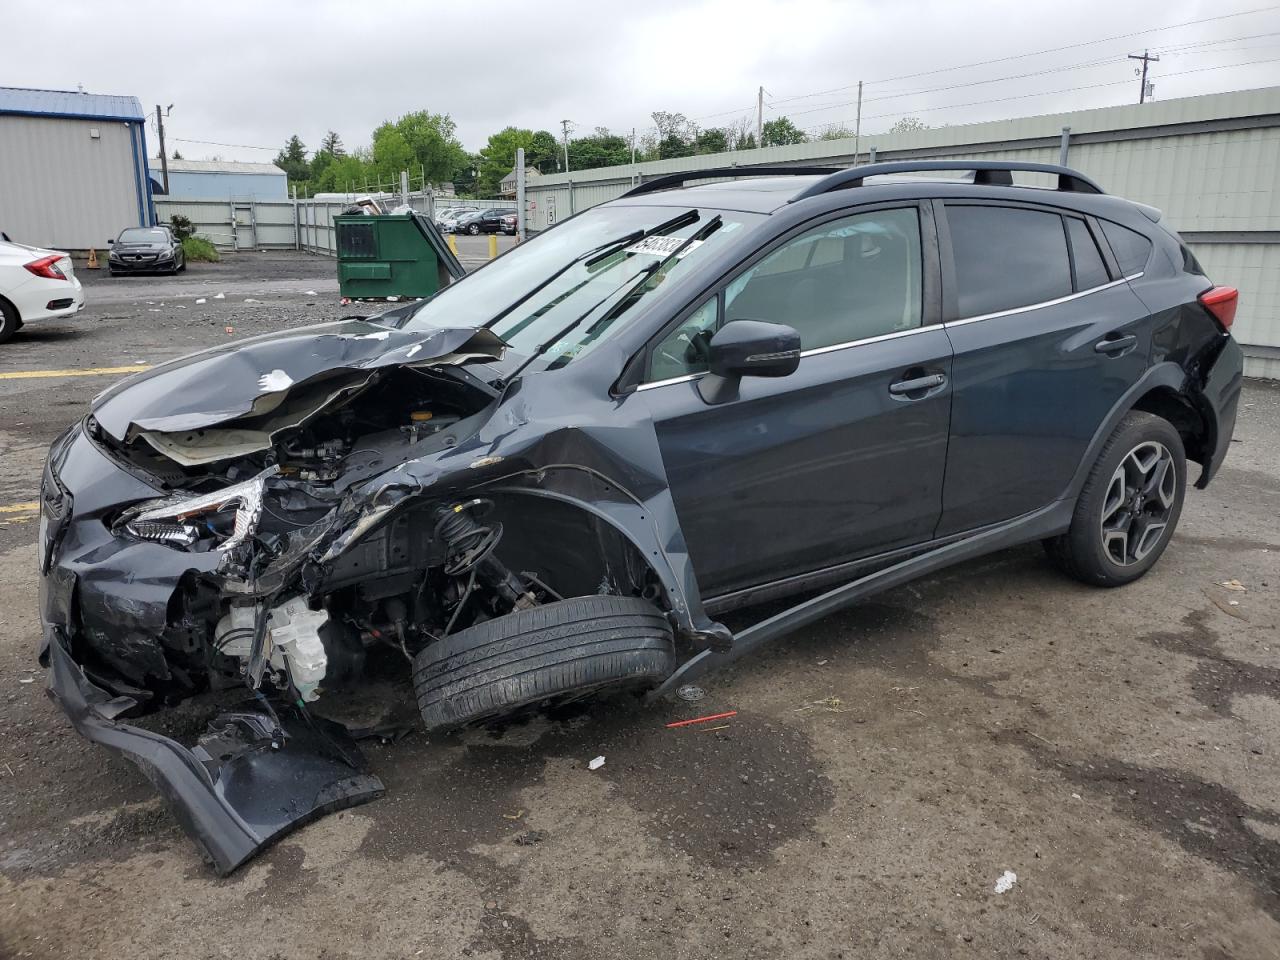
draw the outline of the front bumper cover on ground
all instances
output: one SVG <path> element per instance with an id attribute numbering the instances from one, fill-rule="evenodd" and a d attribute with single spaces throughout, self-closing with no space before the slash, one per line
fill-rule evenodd
<path id="1" fill-rule="evenodd" d="M 298 708 L 250 710 L 219 714 L 194 750 L 151 731 L 115 720 L 134 703 L 129 698 L 114 698 L 90 681 L 72 658 L 65 635 L 57 626 L 46 628 L 50 671 L 49 696 L 62 707 L 80 734 L 119 753 L 138 766 L 164 798 L 176 818 L 220 874 L 228 874 L 283 835 L 323 815 L 379 798 L 385 791 L 381 780 L 365 772 L 362 754 L 342 726 L 304 713 Z"/>

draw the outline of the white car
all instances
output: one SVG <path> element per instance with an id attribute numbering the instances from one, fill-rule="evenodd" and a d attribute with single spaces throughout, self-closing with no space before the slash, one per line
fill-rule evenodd
<path id="1" fill-rule="evenodd" d="M 9 242 L 0 241 L 0 344 L 9 341 L 25 322 L 70 316 L 83 309 L 85 302 L 82 285 L 75 275 L 72 260 L 66 253 Z"/>
<path id="2" fill-rule="evenodd" d="M 465 206 L 445 209 L 437 215 L 436 222 L 443 233 L 453 232 L 456 222 L 463 217 L 478 211 L 478 208 Z"/>

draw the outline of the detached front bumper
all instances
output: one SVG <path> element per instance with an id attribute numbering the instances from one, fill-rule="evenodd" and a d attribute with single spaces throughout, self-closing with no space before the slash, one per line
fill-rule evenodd
<path id="1" fill-rule="evenodd" d="M 158 544 L 124 542 L 111 534 L 103 518 L 120 505 L 156 494 L 155 490 L 116 467 L 77 427 L 53 444 L 42 485 L 40 542 L 42 645 L 39 658 L 49 669 L 48 692 L 82 735 L 117 752 L 137 765 L 162 795 L 178 821 L 220 873 L 228 873 L 286 833 L 325 814 L 379 798 L 385 790 L 379 778 L 366 774 L 363 756 L 343 727 L 286 704 L 272 706 L 260 697 L 245 708 L 219 713 L 192 747 L 121 720 L 144 705 L 150 696 L 139 676 L 165 667 L 165 654 L 158 635 L 165 628 L 169 602 L 185 573 L 215 558 L 180 554 Z"/>

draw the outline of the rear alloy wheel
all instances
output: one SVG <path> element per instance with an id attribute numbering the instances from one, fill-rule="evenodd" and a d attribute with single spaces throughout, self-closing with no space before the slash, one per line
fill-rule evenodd
<path id="1" fill-rule="evenodd" d="M 486 621 L 433 642 L 414 658 L 413 679 L 419 708 L 427 730 L 447 730 L 573 700 L 607 690 L 643 689 L 657 685 L 675 669 L 675 654 L 671 627 L 663 613 L 647 601 L 636 597 L 586 596 L 545 604 Z"/>
<path id="2" fill-rule="evenodd" d="M 472 224 L 467 227 L 468 234 L 473 235 L 478 235 L 480 232 L 480 227 L 476 224 Z"/>
<path id="3" fill-rule="evenodd" d="M 21 324 L 16 308 L 4 300 L 0 298 L 0 343 L 5 343 L 13 338 Z"/>
<path id="4" fill-rule="evenodd" d="M 1083 582 L 1103 586 L 1119 586 L 1136 580 L 1154 565 L 1170 540 L 1181 512 L 1186 482 L 1185 452 L 1180 435 L 1170 423 L 1152 414 L 1135 411 L 1126 415 L 1103 449 L 1082 490 L 1068 533 L 1044 542 L 1049 555 L 1062 570 Z"/>

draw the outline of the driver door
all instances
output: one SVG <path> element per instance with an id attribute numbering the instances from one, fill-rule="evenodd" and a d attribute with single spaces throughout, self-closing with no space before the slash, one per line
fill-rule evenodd
<path id="1" fill-rule="evenodd" d="M 940 516 L 949 422 L 951 347 L 938 319 L 936 238 L 928 211 L 910 204 L 840 216 L 782 240 L 661 335 L 650 349 L 646 381 L 636 391 L 651 410 L 673 499 L 701 590 L 706 599 L 930 540 Z M 706 369 L 705 344 L 715 329 L 737 318 L 783 323 L 799 331 L 803 352 L 798 371 L 781 379 L 743 377 L 736 400 L 715 404 L 704 402 L 695 385 Z M 923 382 L 934 385 L 905 391 L 904 384 Z"/>

